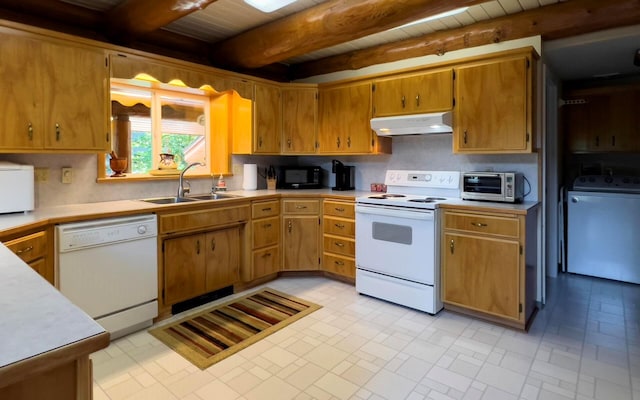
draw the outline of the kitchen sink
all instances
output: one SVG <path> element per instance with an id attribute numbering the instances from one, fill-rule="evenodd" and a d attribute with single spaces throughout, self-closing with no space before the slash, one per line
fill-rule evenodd
<path id="1" fill-rule="evenodd" d="M 159 197 L 161 198 L 156 198 L 142 199 L 141 201 L 157 204 L 169 204 L 187 202 L 192 202 L 197 200 L 193 198 L 177 197 Z"/>
<path id="2" fill-rule="evenodd" d="M 215 200 L 219 199 L 236 198 L 241 197 L 241 196 L 224 193 L 221 193 L 217 192 L 215 193 L 189 196 L 188 199 L 205 200 Z"/>

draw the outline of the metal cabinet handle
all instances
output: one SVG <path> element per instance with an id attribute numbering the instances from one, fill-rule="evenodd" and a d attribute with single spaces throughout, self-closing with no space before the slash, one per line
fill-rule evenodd
<path id="1" fill-rule="evenodd" d="M 345 208 L 337 207 L 335 207 L 335 210 L 339 212 L 344 212 L 345 210 Z"/>
<path id="2" fill-rule="evenodd" d="M 350 149 L 351 145 L 351 139 L 349 135 L 347 138 L 347 147 L 349 147 Z"/>
<path id="3" fill-rule="evenodd" d="M 262 145 L 263 141 L 261 136 L 260 135 L 258 142 L 258 147 L 262 147 Z"/>
<path id="4" fill-rule="evenodd" d="M 343 247 L 345 246 L 344 243 L 338 242 L 334 242 L 335 245 L 339 247 Z"/>
<path id="5" fill-rule="evenodd" d="M 339 136 L 337 139 L 337 147 L 340 148 L 341 142 Z"/>
<path id="6" fill-rule="evenodd" d="M 405 107 L 405 97 L 404 94 L 401 98 L 401 102 L 403 110 Z"/>
<path id="7" fill-rule="evenodd" d="M 340 224 L 336 223 L 334 224 L 337 228 L 342 229 L 346 226 L 344 224 Z"/>
<path id="8" fill-rule="evenodd" d="M 59 123 L 56 123 L 55 126 L 56 137 L 56 141 L 60 141 L 61 131 Z"/>
<path id="9" fill-rule="evenodd" d="M 416 101 L 416 107 L 419 107 L 420 105 L 420 95 L 418 95 L 420 94 L 416 95 L 415 99 Z"/>
<path id="10" fill-rule="evenodd" d="M 467 130 L 464 130 L 463 136 L 463 140 L 464 144 L 467 144 Z"/>
<path id="11" fill-rule="evenodd" d="M 20 255 L 20 254 L 29 252 L 33 250 L 33 246 L 29 246 L 27 247 L 16 251 L 15 254 Z"/>
<path id="12" fill-rule="evenodd" d="M 455 240 L 451 239 L 450 244 L 450 251 L 452 255 L 454 252 L 454 241 Z"/>
<path id="13" fill-rule="evenodd" d="M 345 264 L 343 263 L 345 262 L 336 260 L 334 261 L 335 265 L 342 266 Z"/>
<path id="14" fill-rule="evenodd" d="M 211 238 L 211 251 L 215 251 L 216 245 L 216 241 L 214 237 L 212 240 Z"/>
<path id="15" fill-rule="evenodd" d="M 287 144 L 290 149 L 291 147 L 292 142 L 290 138 L 288 139 L 287 140 Z"/>
<path id="16" fill-rule="evenodd" d="M 197 240 L 196 243 L 196 254 L 200 254 L 200 240 Z"/>
<path id="17" fill-rule="evenodd" d="M 288 232 L 291 233 L 292 231 L 292 222 L 290 219 L 288 222 Z"/>
<path id="18" fill-rule="evenodd" d="M 262 258 L 271 257 L 272 253 L 270 252 L 266 253 L 265 252 L 262 256 Z"/>
<path id="19" fill-rule="evenodd" d="M 29 140 L 33 140 L 33 132 L 34 132 L 33 128 L 33 124 L 30 122 L 29 121 L 28 128 L 28 136 Z"/>
<path id="20" fill-rule="evenodd" d="M 267 212 L 265 211 L 270 211 L 273 209 L 270 207 L 266 207 L 268 208 L 264 208 L 261 210 Z"/>
<path id="21" fill-rule="evenodd" d="M 273 225 L 271 223 L 267 223 L 263 225 L 263 228 L 269 228 Z"/>
<path id="22" fill-rule="evenodd" d="M 300 205 L 296 205 L 296 207 L 294 208 L 299 209 L 306 209 L 307 207 L 308 206 Z"/>
<path id="23" fill-rule="evenodd" d="M 489 226 L 485 223 L 479 223 L 471 222 L 471 225 L 478 227 L 484 227 Z"/>

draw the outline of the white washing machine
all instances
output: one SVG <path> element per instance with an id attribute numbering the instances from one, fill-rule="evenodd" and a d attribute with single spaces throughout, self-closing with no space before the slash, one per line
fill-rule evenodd
<path id="1" fill-rule="evenodd" d="M 568 272 L 640 284 L 640 177 L 591 175 L 576 178 L 572 190 L 568 192 L 567 241 L 567 268 Z"/>

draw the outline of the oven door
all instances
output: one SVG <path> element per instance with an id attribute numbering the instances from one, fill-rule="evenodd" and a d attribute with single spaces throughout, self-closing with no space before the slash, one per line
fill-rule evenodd
<path id="1" fill-rule="evenodd" d="M 396 207 L 356 204 L 356 262 L 357 268 L 428 285 L 434 285 L 434 274 L 437 244 L 435 211 L 431 210 Z"/>

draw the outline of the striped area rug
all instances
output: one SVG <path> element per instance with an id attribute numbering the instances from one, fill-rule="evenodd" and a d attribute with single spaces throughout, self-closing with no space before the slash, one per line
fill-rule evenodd
<path id="1" fill-rule="evenodd" d="M 269 288 L 259 291 L 226 303 L 215 306 L 166 325 L 153 328 L 148 332 L 198 367 L 204 369 L 286 326 L 291 323 L 321 308 L 321 306 Z"/>

